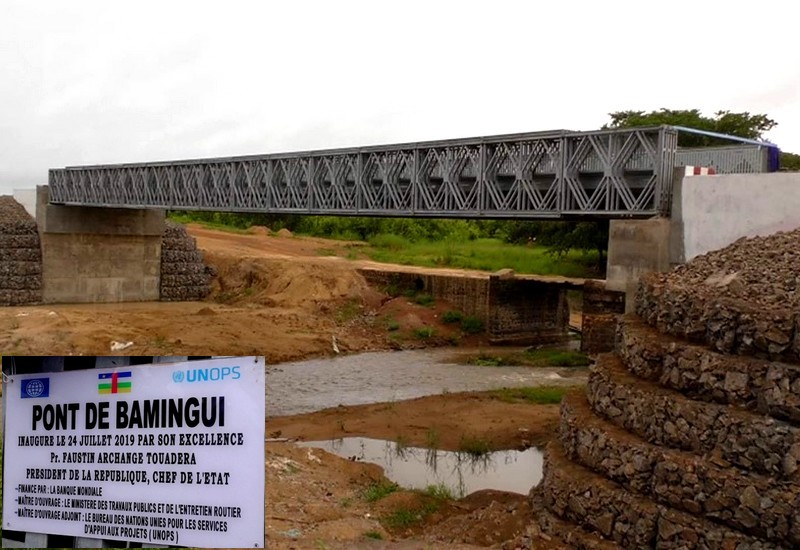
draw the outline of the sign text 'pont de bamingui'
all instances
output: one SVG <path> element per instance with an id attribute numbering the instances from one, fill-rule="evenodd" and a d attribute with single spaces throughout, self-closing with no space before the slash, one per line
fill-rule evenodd
<path id="1" fill-rule="evenodd" d="M 178 363 L 29 375 L 8 376 L 3 507 L 3 525 L 6 529 L 173 545 L 207 547 L 264 547 L 264 422 L 264 360 L 253 356 Z"/>

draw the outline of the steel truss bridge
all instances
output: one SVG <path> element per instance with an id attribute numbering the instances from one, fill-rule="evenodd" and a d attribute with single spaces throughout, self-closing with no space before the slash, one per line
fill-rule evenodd
<path id="1" fill-rule="evenodd" d="M 669 213 L 679 129 L 664 126 L 660 127 L 584 132 L 557 131 L 292 153 L 166 162 L 70 167 L 49 171 L 50 203 L 66 205 L 294 214 L 539 219 L 591 216 L 640 218 Z"/>

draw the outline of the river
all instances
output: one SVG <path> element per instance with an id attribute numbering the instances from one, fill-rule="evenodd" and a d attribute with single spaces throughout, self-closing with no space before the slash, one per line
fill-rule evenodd
<path id="1" fill-rule="evenodd" d="M 455 356 L 471 353 L 463 348 L 438 348 L 422 350 L 375 352 L 278 364 L 267 367 L 266 381 L 267 393 L 266 413 L 268 417 L 306 413 L 341 405 L 354 405 L 396 401 L 449 392 L 480 391 L 509 387 L 574 384 L 581 379 L 575 376 L 585 376 L 586 369 L 513 367 L 491 367 L 459 364 L 453 360 Z"/>

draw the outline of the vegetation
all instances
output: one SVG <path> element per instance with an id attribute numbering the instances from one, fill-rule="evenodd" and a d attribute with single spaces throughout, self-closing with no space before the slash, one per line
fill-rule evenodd
<path id="1" fill-rule="evenodd" d="M 264 225 L 275 231 L 285 227 L 300 235 L 368 241 L 368 246 L 359 247 L 359 252 L 376 261 L 434 267 L 449 267 L 490 271 L 509 268 L 521 273 L 549 274 L 578 277 L 601 275 L 596 268 L 604 260 L 596 248 L 575 250 L 557 246 L 551 250 L 546 243 L 555 242 L 553 236 L 559 235 L 558 226 L 569 226 L 568 222 L 502 221 L 494 220 L 440 220 L 401 218 L 396 219 L 316 216 L 282 216 L 262 214 L 235 214 L 220 212 L 179 212 L 170 212 L 170 218 L 181 223 L 195 222 L 208 227 L 242 233 L 254 225 Z M 536 239 L 546 246 L 534 246 L 532 241 Z M 319 253 L 330 254 L 332 250 L 324 249 Z M 581 226 L 582 236 L 588 228 Z M 354 257 L 351 250 L 347 257 Z"/>
<path id="2" fill-rule="evenodd" d="M 423 492 L 421 495 L 422 501 L 419 506 L 410 508 L 402 507 L 396 509 L 390 514 L 383 518 L 384 525 L 397 530 L 408 528 L 421 522 L 426 518 L 440 509 L 444 499 L 439 497 L 431 496 Z"/>
<path id="3" fill-rule="evenodd" d="M 454 500 L 455 497 L 451 489 L 444 484 L 440 483 L 441 484 L 431 485 L 425 488 L 424 493 L 438 500 Z"/>
<path id="4" fill-rule="evenodd" d="M 433 449 L 435 450 L 439 448 L 440 436 L 438 430 L 433 428 L 429 428 L 426 433 L 426 447 L 429 449 Z"/>
<path id="5" fill-rule="evenodd" d="M 728 111 L 717 111 L 712 117 L 704 116 L 698 109 L 684 110 L 662 109 L 655 111 L 620 111 L 609 114 L 612 122 L 604 127 L 613 128 L 620 128 L 644 126 L 669 125 L 682 126 L 758 140 L 763 139 L 765 133 L 779 124 L 764 114 L 752 114 L 748 112 L 735 113 Z M 679 145 L 685 147 L 699 147 L 730 144 L 730 141 L 701 135 L 682 133 L 679 136 Z M 800 171 L 800 155 L 781 151 L 780 160 L 781 170 Z"/>
<path id="6" fill-rule="evenodd" d="M 484 331 L 484 323 L 482 319 L 478 317 L 474 316 L 467 316 L 462 319 L 460 324 L 462 332 L 469 334 L 476 334 Z"/>
<path id="7" fill-rule="evenodd" d="M 456 323 L 460 322 L 462 320 L 463 316 L 462 312 L 455 310 L 451 310 L 445 312 L 442 317 L 442 321 L 449 324 Z"/>
<path id="8" fill-rule="evenodd" d="M 419 328 L 414 329 L 414 333 L 415 337 L 422 340 L 426 340 L 432 337 L 435 333 L 435 328 L 427 326 L 417 327 Z"/>
<path id="9" fill-rule="evenodd" d="M 404 248 L 390 249 L 380 248 L 371 243 L 371 247 L 362 250 L 371 260 L 408 265 L 418 265 L 430 267 L 446 267 L 492 271 L 509 268 L 519 273 L 531 273 L 545 275 L 560 275 L 574 277 L 585 277 L 597 273 L 598 252 L 592 251 L 559 250 L 555 253 L 545 246 L 524 246 L 507 242 L 497 238 L 482 237 L 471 240 L 456 242 L 423 241 L 409 242 Z"/>
<path id="10" fill-rule="evenodd" d="M 491 392 L 493 396 L 505 402 L 513 403 L 520 402 L 525 402 L 537 404 L 556 404 L 560 403 L 564 395 L 570 388 L 568 387 L 523 387 L 519 388 L 505 388 Z"/>
<path id="11" fill-rule="evenodd" d="M 791 171 L 800 171 L 800 154 L 795 154 L 791 153 L 781 152 L 780 160 L 781 168 L 782 170 Z"/>
<path id="12" fill-rule="evenodd" d="M 552 349 L 542 349 L 536 350 L 530 349 L 522 352 L 508 352 L 504 353 L 496 352 L 491 354 L 481 353 L 475 356 L 471 356 L 466 359 L 466 363 L 481 366 L 491 366 L 495 367 L 506 366 L 556 367 L 584 367 L 591 364 L 591 360 L 586 354 L 572 351 Z"/>
<path id="13" fill-rule="evenodd" d="M 712 117 L 704 116 L 698 109 L 684 110 L 673 110 L 663 108 L 657 111 L 620 111 L 609 114 L 611 122 L 603 128 L 620 128 L 665 125 L 681 126 L 736 136 L 751 139 L 762 139 L 764 134 L 776 126 L 777 122 L 762 114 L 751 114 L 747 112 L 735 113 L 728 111 L 717 111 Z M 700 147 L 731 144 L 731 141 L 696 134 L 680 133 L 678 146 L 687 147 Z"/>
<path id="14" fill-rule="evenodd" d="M 396 483 L 392 482 L 382 481 L 373 484 L 367 487 L 362 493 L 362 498 L 367 502 L 375 502 L 401 489 Z"/>
<path id="15" fill-rule="evenodd" d="M 438 506 L 433 500 L 417 508 L 406 508 L 402 507 L 395 510 L 390 514 L 384 518 L 386 525 L 394 529 L 403 529 L 414 525 L 424 520 L 424 518 L 438 510 Z"/>
<path id="16" fill-rule="evenodd" d="M 488 441 L 478 437 L 463 435 L 459 443 L 459 451 L 466 453 L 474 457 L 481 457 L 491 452 L 491 447 Z"/>
<path id="17" fill-rule="evenodd" d="M 364 533 L 364 537 L 367 538 L 377 540 L 382 540 L 383 538 L 382 534 L 380 532 L 374 531 L 369 531 Z"/>

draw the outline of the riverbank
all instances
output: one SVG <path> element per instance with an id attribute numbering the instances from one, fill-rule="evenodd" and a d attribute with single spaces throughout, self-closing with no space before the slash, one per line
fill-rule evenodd
<path id="1" fill-rule="evenodd" d="M 520 487 L 518 493 L 484 490 L 459 498 L 450 490 L 435 486 L 419 490 L 408 490 L 395 486 L 376 465 L 359 461 L 357 457 L 343 458 L 316 448 L 301 447 L 295 443 L 361 436 L 388 441 L 401 446 L 458 451 L 478 457 L 491 451 L 543 446 L 556 435 L 560 396 L 568 387 L 541 387 L 481 392 L 451 393 L 395 402 L 331 408 L 311 413 L 267 418 L 267 498 L 266 519 L 267 543 L 270 548 L 468 548 L 498 545 L 526 536 L 537 536 L 538 530 L 532 523 L 531 509 L 526 494 L 530 487 Z"/>

